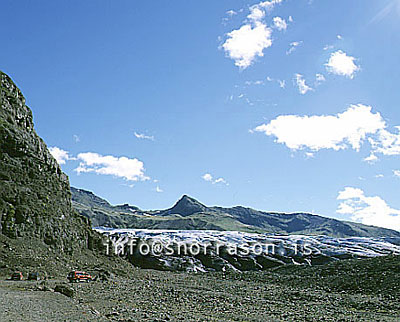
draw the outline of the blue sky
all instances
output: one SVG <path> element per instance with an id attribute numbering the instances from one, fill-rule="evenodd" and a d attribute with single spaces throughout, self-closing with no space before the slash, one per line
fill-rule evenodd
<path id="1" fill-rule="evenodd" d="M 41 1 L 5 1 L 1 3 L 0 20 L 2 35 L 0 55 L 0 69 L 10 75 L 22 90 L 34 114 L 36 130 L 56 155 L 73 186 L 90 190 L 114 203 L 129 203 L 145 209 L 167 208 L 183 194 L 188 194 L 209 205 L 244 205 L 263 210 L 289 212 L 302 211 L 400 229 L 400 202 L 398 198 L 400 182 L 400 155 L 399 114 L 400 1 L 348 1 L 296 0 L 244 1 Z"/>

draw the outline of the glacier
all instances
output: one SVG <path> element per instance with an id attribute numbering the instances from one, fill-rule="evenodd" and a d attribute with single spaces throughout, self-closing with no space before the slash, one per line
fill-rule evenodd
<path id="1" fill-rule="evenodd" d="M 265 270 L 284 265 L 319 265 L 338 260 L 354 258 L 358 259 L 388 255 L 400 255 L 400 238 L 373 238 L 363 237 L 337 238 L 325 236 L 291 235 L 278 235 L 251 233 L 232 231 L 194 230 L 161 230 L 139 229 L 115 229 L 100 227 L 93 228 L 104 236 L 108 251 L 124 257 L 137 267 L 162 270 L 203 272 L 212 271 L 234 271 Z"/>

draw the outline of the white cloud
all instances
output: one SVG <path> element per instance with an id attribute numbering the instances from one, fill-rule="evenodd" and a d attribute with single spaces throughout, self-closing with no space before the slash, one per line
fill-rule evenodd
<path id="1" fill-rule="evenodd" d="M 142 139 L 154 141 L 154 136 L 147 136 L 147 135 L 135 132 L 134 133 L 135 137 L 139 139 Z"/>
<path id="2" fill-rule="evenodd" d="M 264 20 L 267 11 L 272 10 L 275 5 L 281 3 L 283 0 L 272 0 L 270 1 L 264 1 L 250 7 L 250 12 L 244 24 L 238 29 L 236 29 L 228 33 L 226 41 L 222 44 L 221 48 L 224 50 L 228 57 L 235 61 L 235 65 L 242 69 L 245 69 L 251 65 L 257 57 L 264 57 L 264 50 L 272 46 L 272 29 L 268 27 Z M 286 23 L 281 17 L 276 17 L 273 19 L 274 25 L 278 30 L 286 29 Z"/>
<path id="3" fill-rule="evenodd" d="M 143 174 L 145 170 L 143 162 L 142 162 L 137 159 L 130 159 L 126 157 L 117 157 L 109 155 L 107 156 L 103 156 L 96 153 L 88 152 L 78 154 L 78 159 L 81 160 L 80 164 L 75 170 L 78 174 L 83 173 L 93 172 L 97 174 L 106 175 L 111 175 L 122 178 L 129 181 L 148 180 L 149 178 Z"/>
<path id="4" fill-rule="evenodd" d="M 207 181 L 211 182 L 213 179 L 212 175 L 208 173 L 205 174 L 201 177 L 206 181 Z"/>
<path id="5" fill-rule="evenodd" d="M 69 152 L 66 151 L 57 147 L 49 147 L 49 151 L 56 160 L 57 160 L 58 164 L 65 164 L 66 162 L 67 161 L 76 159 L 69 155 Z"/>
<path id="6" fill-rule="evenodd" d="M 393 172 L 394 176 L 399 177 L 400 177 L 400 170 L 393 170 Z"/>
<path id="7" fill-rule="evenodd" d="M 375 178 L 382 178 L 385 176 L 382 174 L 379 174 L 375 175 Z"/>
<path id="8" fill-rule="evenodd" d="M 327 51 L 325 50 L 330 50 L 334 48 L 334 46 L 332 45 L 325 45 L 323 49 L 323 50 Z"/>
<path id="9" fill-rule="evenodd" d="M 250 8 L 250 13 L 247 17 L 247 18 L 256 23 L 261 21 L 265 16 L 265 11 L 260 8 L 259 6 L 255 5 Z"/>
<path id="10" fill-rule="evenodd" d="M 337 39 L 342 40 L 343 38 L 341 35 L 337 35 Z"/>
<path id="11" fill-rule="evenodd" d="M 286 51 L 286 55 L 289 55 L 294 52 L 297 48 L 299 46 L 304 42 L 302 41 L 294 41 L 296 42 L 291 42 L 290 44 L 290 48 Z"/>
<path id="12" fill-rule="evenodd" d="M 324 82 L 325 82 L 326 79 L 325 78 L 323 74 L 317 73 L 316 75 L 316 79 L 315 83 L 317 86 Z"/>
<path id="13" fill-rule="evenodd" d="M 80 139 L 78 135 L 74 134 L 73 137 L 74 141 L 77 143 L 81 142 L 80 141 Z"/>
<path id="14" fill-rule="evenodd" d="M 232 18 L 238 14 L 238 12 L 237 11 L 233 10 L 229 10 L 227 11 L 226 12 L 226 18 L 225 16 L 222 20 L 222 24 L 225 25 L 226 25 L 228 21 L 232 19 Z M 223 38 L 219 37 L 218 36 L 219 40 L 223 40 L 221 39 Z M 244 9 L 242 9 L 239 12 L 240 12 Z"/>
<path id="15" fill-rule="evenodd" d="M 307 148 L 314 152 L 323 149 L 329 149 L 338 150 L 350 147 L 358 151 L 362 143 L 365 139 L 367 135 L 375 134 L 386 126 L 380 114 L 371 112 L 371 107 L 360 104 L 358 105 L 351 105 L 345 112 L 334 115 L 317 115 L 309 116 L 287 115 L 282 115 L 271 121 L 267 124 L 263 124 L 255 128 L 254 131 L 265 133 L 268 136 L 276 136 L 276 142 L 284 144 L 290 149 L 297 150 Z"/>
<path id="16" fill-rule="evenodd" d="M 280 88 L 283 88 L 284 89 L 286 85 L 286 81 L 284 80 L 277 80 L 277 81 L 279 84 Z"/>
<path id="17" fill-rule="evenodd" d="M 367 157 L 362 160 L 365 161 L 369 163 L 373 163 L 377 161 L 378 161 L 378 157 L 374 154 L 372 153 Z"/>
<path id="18" fill-rule="evenodd" d="M 157 184 L 156 188 L 156 192 L 158 193 L 162 193 L 163 191 Z"/>
<path id="19" fill-rule="evenodd" d="M 352 79 L 357 71 L 361 68 L 354 63 L 355 57 L 349 56 L 344 52 L 339 50 L 333 53 L 332 53 L 327 63 L 325 64 L 327 71 L 334 74 L 348 77 Z"/>
<path id="20" fill-rule="evenodd" d="M 305 80 L 301 74 L 295 74 L 295 81 L 298 88 L 300 94 L 304 95 L 305 94 L 309 91 L 310 91 L 314 90 L 309 86 L 306 84 Z"/>
<path id="21" fill-rule="evenodd" d="M 251 131 L 263 132 L 267 135 L 277 137 L 276 142 L 285 144 L 289 148 L 295 150 L 308 148 L 313 151 L 317 151 L 321 149 L 331 149 L 338 150 L 350 147 L 358 151 L 362 143 L 367 140 L 370 144 L 370 155 L 362 159 L 367 162 L 373 163 L 379 160 L 377 154 L 388 156 L 400 155 L 400 126 L 394 126 L 399 133 L 393 133 L 388 130 L 386 123 L 379 112 L 373 113 L 371 107 L 361 104 L 356 105 L 351 105 L 345 112 L 334 115 L 314 115 L 310 116 L 288 115 L 282 115 L 273 120 L 268 124 L 262 124 Z"/>
<path id="22" fill-rule="evenodd" d="M 228 185 L 225 179 L 223 178 L 219 178 L 217 179 L 212 183 L 216 184 L 219 183 L 223 183 L 227 185 Z"/>
<path id="23" fill-rule="evenodd" d="M 388 206 L 386 202 L 381 198 L 377 196 L 373 197 L 367 197 L 361 189 L 350 187 L 346 187 L 345 189 L 339 192 L 337 199 L 342 201 L 339 205 L 337 212 L 341 214 L 347 214 L 351 215 L 351 219 L 364 224 L 377 226 L 396 230 L 400 231 L 400 210 L 394 209 Z"/>
<path id="24" fill-rule="evenodd" d="M 342 200 L 358 198 L 362 195 L 363 195 L 363 191 L 362 190 L 358 188 L 346 187 L 344 190 L 339 192 L 339 194 L 337 198 L 338 200 Z"/>
<path id="25" fill-rule="evenodd" d="M 240 29 L 234 30 L 228 34 L 228 38 L 222 46 L 222 47 L 231 59 L 235 60 L 235 65 L 244 69 L 248 67 L 253 63 L 257 56 L 261 58 L 264 54 L 263 51 L 272 45 L 272 40 L 271 36 L 272 30 L 262 23 L 258 23 L 254 26 L 247 24 L 243 25 Z"/>
<path id="26" fill-rule="evenodd" d="M 216 184 L 221 183 L 227 185 L 229 185 L 224 178 L 220 177 L 221 178 L 214 179 L 212 175 L 209 173 L 207 173 L 202 176 L 203 180 L 208 181 L 206 182 L 211 182 L 212 184 Z"/>
<path id="27" fill-rule="evenodd" d="M 278 16 L 273 18 L 273 23 L 275 28 L 281 31 L 287 29 L 287 25 L 286 21 L 282 18 Z"/>
<path id="28" fill-rule="evenodd" d="M 369 140 L 373 148 L 376 153 L 380 153 L 387 156 L 394 155 L 400 155 L 400 126 L 396 126 L 398 133 L 396 134 L 392 133 L 385 129 L 379 130 L 377 138 L 370 138 Z"/>
<path id="29" fill-rule="evenodd" d="M 258 81 L 246 81 L 245 84 L 249 86 L 254 85 L 264 85 L 264 81 L 260 80 L 256 80 Z M 267 79 L 268 81 L 268 78 Z"/>
<path id="30" fill-rule="evenodd" d="M 257 5 L 263 8 L 266 8 L 267 10 L 271 10 L 275 7 L 274 6 L 283 2 L 283 0 L 269 0 L 271 1 L 267 1 L 261 2 Z"/>

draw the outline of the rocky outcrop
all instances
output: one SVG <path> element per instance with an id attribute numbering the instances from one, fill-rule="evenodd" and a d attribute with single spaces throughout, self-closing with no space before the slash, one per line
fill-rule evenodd
<path id="1" fill-rule="evenodd" d="M 93 233 L 90 228 L 89 220 L 77 214 L 73 209 L 71 203 L 71 194 L 68 178 L 62 171 L 57 162 L 49 152 L 45 143 L 37 134 L 34 129 L 32 113 L 26 104 L 24 96 L 7 74 L 0 72 L 1 83 L 0 112 L 0 233 L 10 238 L 37 238 L 46 244 L 63 252 L 70 253 L 77 247 L 93 247 Z"/>

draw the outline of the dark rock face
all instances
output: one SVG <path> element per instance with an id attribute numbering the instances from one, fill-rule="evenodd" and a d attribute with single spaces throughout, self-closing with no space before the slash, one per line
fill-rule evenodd
<path id="1" fill-rule="evenodd" d="M 72 252 L 75 246 L 91 247 L 92 240 L 89 221 L 75 213 L 71 204 L 71 195 L 68 178 L 62 171 L 56 161 L 49 152 L 45 143 L 35 132 L 31 110 L 25 104 L 25 99 L 21 92 L 7 75 L 0 72 L 1 83 L 0 110 L 0 233 L 10 238 L 29 237 L 35 237 L 56 248 L 66 252 Z"/>

